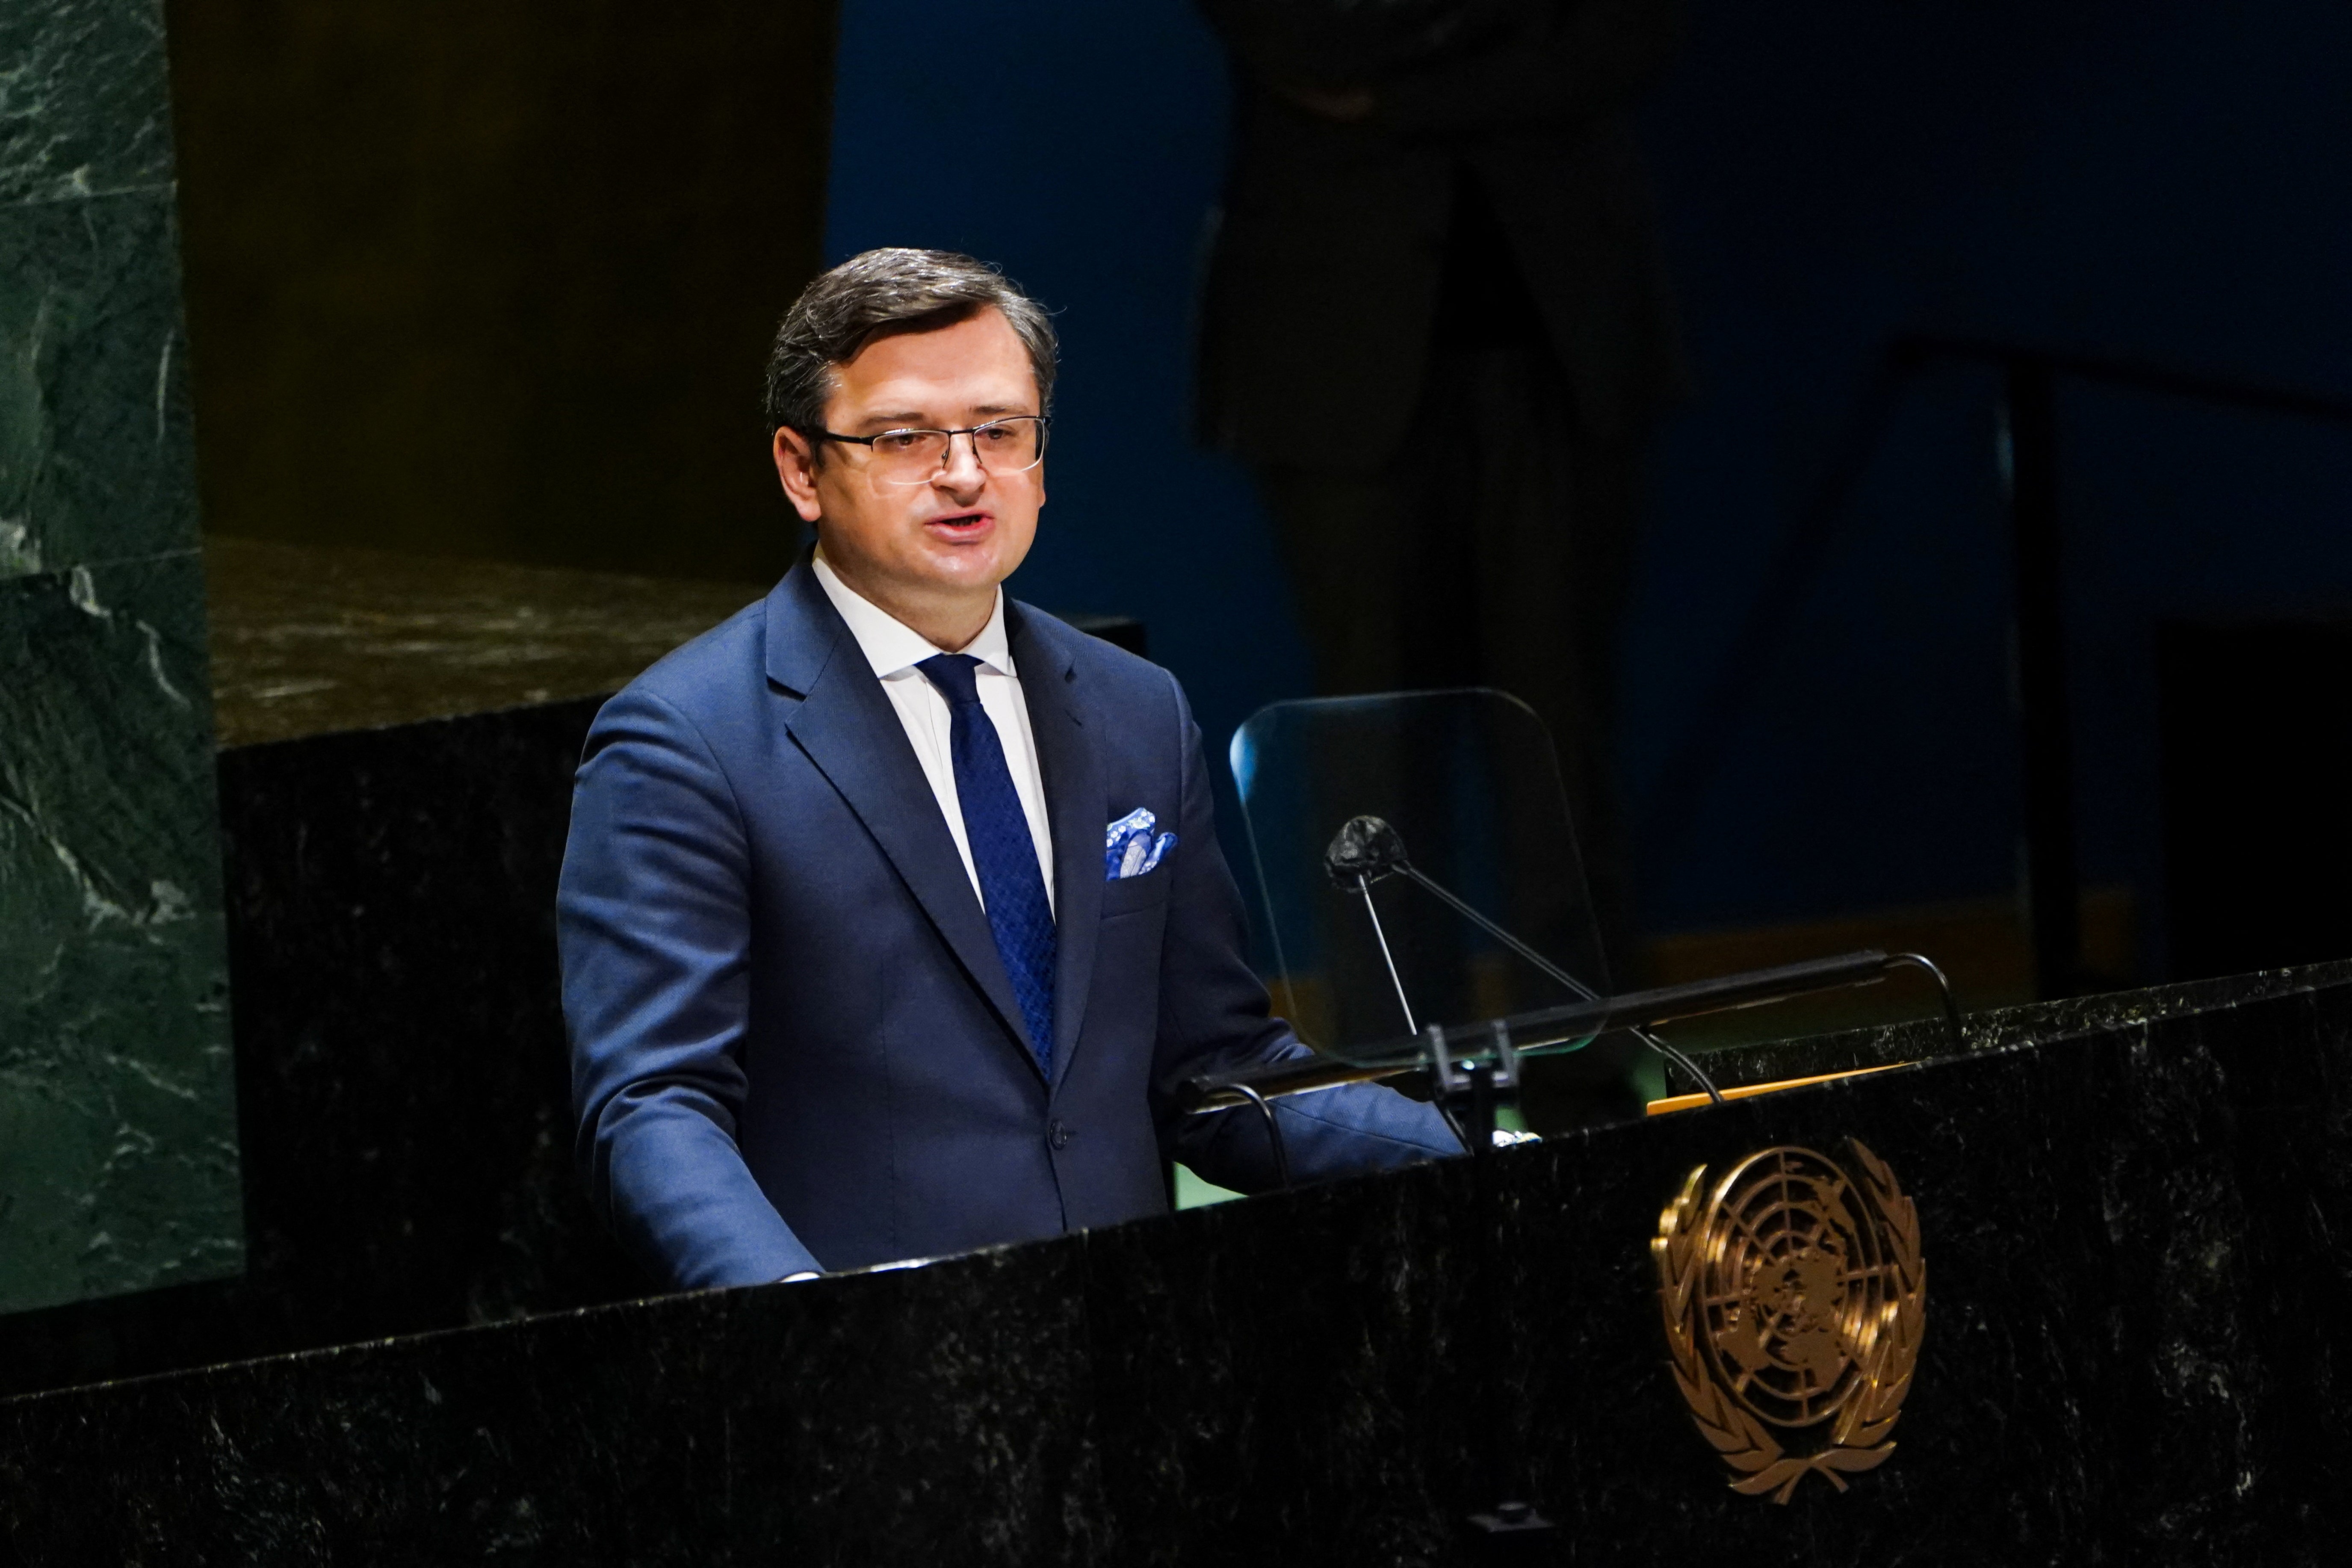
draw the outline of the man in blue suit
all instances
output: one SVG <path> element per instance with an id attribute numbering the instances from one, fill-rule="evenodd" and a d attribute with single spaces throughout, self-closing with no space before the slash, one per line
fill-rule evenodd
<path id="1" fill-rule="evenodd" d="M 599 713 L 580 770 L 560 897 L 560 933 L 582 1163 L 593 1199 L 633 1253 L 680 1288 L 751 1284 L 1033 1238 L 1164 1211 L 1163 1157 L 1244 1192 L 1272 1185 L 1271 1150 L 1255 1114 L 1179 1115 L 1171 1095 L 1196 1073 L 1306 1054 L 1240 956 L 1240 900 L 1218 847 L 1199 734 L 1169 674 L 1001 594 L 1035 534 L 1055 346 L 1045 313 L 986 267 L 949 253 L 887 249 L 858 256 L 813 282 L 784 320 L 769 369 L 768 412 L 782 485 L 818 542 L 766 598 L 654 666 Z M 1279 1102 L 1290 1169 L 1307 1178 L 1407 1163 L 1461 1151 L 1433 1110 L 1368 1085 Z"/>

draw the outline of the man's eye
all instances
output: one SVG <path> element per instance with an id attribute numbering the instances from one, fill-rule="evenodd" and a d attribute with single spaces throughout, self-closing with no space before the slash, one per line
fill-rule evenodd
<path id="1" fill-rule="evenodd" d="M 1016 432 L 1008 426 L 998 425 L 981 426 L 974 434 L 982 443 L 990 445 L 1008 445 L 1015 438 Z"/>
<path id="2" fill-rule="evenodd" d="M 873 439 L 874 449 L 880 453 L 901 454 L 916 449 L 921 443 L 924 432 L 903 430 L 885 433 Z"/>

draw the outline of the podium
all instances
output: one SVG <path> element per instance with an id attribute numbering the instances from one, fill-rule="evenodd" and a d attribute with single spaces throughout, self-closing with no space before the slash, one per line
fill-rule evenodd
<path id="1" fill-rule="evenodd" d="M 11 1561 L 1140 1563 L 1475 1562 L 1496 1544 L 1467 1531 L 1465 1509 L 1509 1490 L 1557 1526 L 1517 1544 L 1522 1561 L 1843 1564 L 2322 1560 L 2346 1523 L 2351 1417 L 2335 1377 L 2352 1343 L 2352 962 L 1979 1015 L 1957 1054 L 1937 1020 L 1717 1054 L 1709 1068 L 1724 1086 L 1886 1068 L 1716 1106 L 1595 1126 L 1495 1155 L 1490 1204 L 1473 1205 L 1467 1161 L 1302 1189 L 1081 1235 L 850 1278 L 637 1301 L 0 1402 L 0 1556 Z M 1853 1165 L 1854 1142 L 1875 1155 L 1916 1209 L 1925 1319 L 1888 1457 L 1836 1482 L 1808 1471 L 1782 1500 L 1744 1493 L 1677 1383 L 1652 1242 L 1694 1168 L 1721 1173 L 1762 1151 L 1801 1149 Z M 1479 1315 L 1500 1324 L 1510 1372 L 1484 1422 L 1465 1393 Z M 1465 1288 L 1478 1248 L 1493 1259 L 1482 1301 Z"/>

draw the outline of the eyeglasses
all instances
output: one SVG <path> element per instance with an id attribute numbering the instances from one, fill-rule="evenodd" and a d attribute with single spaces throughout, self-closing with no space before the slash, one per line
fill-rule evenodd
<path id="1" fill-rule="evenodd" d="M 916 484 L 930 481 L 950 465 L 955 437 L 969 437 L 976 463 L 991 475 L 1004 476 L 1035 468 L 1043 459 L 1048 419 L 1042 416 L 1015 416 L 963 429 L 898 429 L 865 437 L 843 435 L 822 429 L 805 433 L 814 437 L 867 447 L 872 471 L 886 483 Z"/>

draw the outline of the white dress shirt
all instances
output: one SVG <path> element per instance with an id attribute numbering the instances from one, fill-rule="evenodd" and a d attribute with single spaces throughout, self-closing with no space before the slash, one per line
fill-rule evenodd
<path id="1" fill-rule="evenodd" d="M 818 552 L 813 568 L 824 594 L 845 620 L 892 704 L 934 795 L 974 890 L 984 904 L 959 802 L 950 746 L 951 711 L 946 699 L 915 666 L 944 651 L 849 588 Z M 1004 599 L 1000 588 L 989 622 L 971 643 L 957 651 L 978 658 L 974 684 L 983 710 L 995 727 L 1030 832 L 1050 908 L 1055 897 L 1054 854 L 1034 739 L 1004 625 Z"/>

